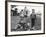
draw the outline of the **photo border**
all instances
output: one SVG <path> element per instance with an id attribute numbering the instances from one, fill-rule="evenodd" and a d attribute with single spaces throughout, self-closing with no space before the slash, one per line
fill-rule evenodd
<path id="1" fill-rule="evenodd" d="M 22 1 L 5 1 L 5 36 L 19 36 L 30 35 L 36 35 L 45 34 L 45 3 L 43 2 L 34 2 Z M 43 20 L 44 26 L 44 32 L 43 33 L 39 33 L 31 34 L 22 34 L 12 35 L 8 35 L 8 18 L 7 20 L 8 16 L 8 9 L 7 4 L 8 6 L 8 2 L 16 2 L 27 3 L 32 3 L 39 4 L 43 4 L 44 6 L 44 10 L 43 8 L 44 12 L 44 22 Z"/>

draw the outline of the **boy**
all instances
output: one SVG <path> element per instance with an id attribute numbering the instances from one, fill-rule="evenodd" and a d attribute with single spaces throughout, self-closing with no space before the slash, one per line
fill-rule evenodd
<path id="1" fill-rule="evenodd" d="M 32 10 L 32 14 L 30 15 L 31 21 L 31 28 L 35 29 L 34 28 L 36 17 L 35 10 L 33 8 Z"/>

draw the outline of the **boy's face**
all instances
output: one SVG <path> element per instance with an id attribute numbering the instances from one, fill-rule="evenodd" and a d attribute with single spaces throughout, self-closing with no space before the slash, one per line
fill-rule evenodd
<path id="1" fill-rule="evenodd" d="M 36 10 L 32 9 L 32 13 L 35 13 L 35 11 Z"/>

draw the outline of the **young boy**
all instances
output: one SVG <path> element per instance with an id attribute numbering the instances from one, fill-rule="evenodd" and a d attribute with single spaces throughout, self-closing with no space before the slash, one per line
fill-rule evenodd
<path id="1" fill-rule="evenodd" d="M 30 15 L 31 21 L 31 28 L 35 29 L 34 28 L 36 17 L 35 10 L 33 8 L 32 10 L 32 14 Z"/>

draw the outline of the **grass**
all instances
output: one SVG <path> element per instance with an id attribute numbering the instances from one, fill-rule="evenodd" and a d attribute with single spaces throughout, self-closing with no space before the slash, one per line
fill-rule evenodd
<path id="1" fill-rule="evenodd" d="M 21 18 L 18 16 L 11 16 L 11 27 L 12 31 L 16 31 L 15 28 L 16 28 L 18 24 L 17 24 L 20 20 Z M 35 28 L 34 30 L 40 30 L 41 28 L 41 17 L 37 16 L 36 18 L 38 19 L 35 21 L 34 29 Z M 26 22 L 31 20 L 29 16 L 28 18 L 24 18 L 24 20 L 22 21 Z M 24 30 L 19 30 L 22 31 Z M 31 22 L 30 21 L 30 23 L 31 23 Z"/>

